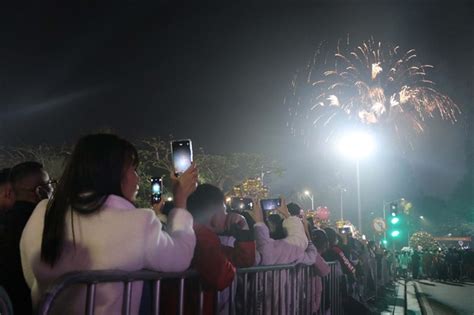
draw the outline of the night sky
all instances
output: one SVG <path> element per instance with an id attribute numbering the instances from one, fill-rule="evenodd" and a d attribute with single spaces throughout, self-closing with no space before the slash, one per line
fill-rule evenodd
<path id="1" fill-rule="evenodd" d="M 204 147 L 209 153 L 256 152 L 278 161 L 287 171 L 282 178 L 273 178 L 271 185 L 275 193 L 297 191 L 309 188 L 316 191 L 317 203 L 337 207 L 338 194 L 327 187 L 342 180 L 349 188 L 346 198 L 348 214 L 355 210 L 354 166 L 352 162 L 335 158 L 327 145 L 315 142 L 310 148 L 303 147 L 302 140 L 291 136 L 286 124 L 288 109 L 282 102 L 295 70 L 304 66 L 321 40 L 332 40 L 349 35 L 355 39 L 368 39 L 371 35 L 377 40 L 398 43 L 405 50 L 415 47 L 422 62 L 435 65 L 432 76 L 440 91 L 449 95 L 465 112 L 457 125 L 435 120 L 429 123 L 427 132 L 415 141 L 415 150 L 399 150 L 388 141 L 379 145 L 376 155 L 361 164 L 363 203 L 365 211 L 380 209 L 381 200 L 421 194 L 449 197 L 453 188 L 466 172 L 466 150 L 472 143 L 467 140 L 467 132 L 472 121 L 473 79 L 473 7 L 470 1 L 384 1 L 344 1 L 278 2 L 206 2 L 195 5 L 173 4 L 165 2 L 139 5 L 132 1 L 110 6 L 61 7 L 57 5 L 2 10 L 0 22 L 2 44 L 0 48 L 0 104 L 1 108 L 0 141 L 2 145 L 73 142 L 82 134 L 102 128 L 110 128 L 131 140 L 152 136 L 192 137 L 195 146 Z"/>

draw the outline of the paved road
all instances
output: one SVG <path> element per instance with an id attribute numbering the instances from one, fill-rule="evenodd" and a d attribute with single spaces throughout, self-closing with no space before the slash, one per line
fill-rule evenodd
<path id="1" fill-rule="evenodd" d="M 433 311 L 433 314 L 440 315 L 448 314 L 449 315 L 474 315 L 474 282 L 458 283 L 447 282 L 442 283 L 425 280 L 417 281 L 420 294 L 425 297 Z"/>

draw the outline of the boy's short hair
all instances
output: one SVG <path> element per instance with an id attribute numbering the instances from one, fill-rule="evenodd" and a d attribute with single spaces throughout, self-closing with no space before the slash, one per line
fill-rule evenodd
<path id="1" fill-rule="evenodd" d="M 41 163 L 34 161 L 26 161 L 28 162 L 23 162 L 16 165 L 11 169 L 9 178 L 10 178 L 11 183 L 14 185 L 19 182 L 30 176 L 35 175 L 41 174 L 43 169 L 43 165 Z"/>
<path id="2" fill-rule="evenodd" d="M 288 210 L 290 214 L 290 215 L 295 216 L 299 216 L 300 214 L 301 208 L 298 204 L 294 203 L 289 203 L 287 206 Z"/>
<path id="3" fill-rule="evenodd" d="M 203 211 L 207 211 L 209 207 L 220 204 L 223 204 L 225 199 L 224 194 L 219 188 L 213 185 L 209 184 L 200 184 L 197 188 L 187 199 L 187 209 L 190 213 L 194 215 L 199 213 Z"/>

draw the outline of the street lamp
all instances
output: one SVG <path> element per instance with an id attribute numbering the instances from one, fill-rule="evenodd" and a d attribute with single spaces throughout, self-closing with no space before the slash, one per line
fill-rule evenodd
<path id="1" fill-rule="evenodd" d="M 343 193 L 348 191 L 346 190 L 348 189 L 341 187 L 339 187 L 340 193 L 340 207 L 341 217 L 341 221 L 343 221 Z"/>
<path id="2" fill-rule="evenodd" d="M 310 191 L 306 190 L 304 191 L 304 195 L 305 195 L 310 198 L 311 202 L 311 210 L 314 210 L 314 196 Z"/>
<path id="3" fill-rule="evenodd" d="M 343 155 L 352 159 L 355 159 L 356 163 L 357 196 L 358 206 L 358 227 L 360 232 L 362 233 L 361 205 L 360 186 L 360 168 L 359 164 L 360 160 L 367 157 L 374 151 L 375 147 L 375 142 L 371 134 L 361 131 L 355 131 L 349 133 L 341 138 L 339 144 L 339 150 Z"/>

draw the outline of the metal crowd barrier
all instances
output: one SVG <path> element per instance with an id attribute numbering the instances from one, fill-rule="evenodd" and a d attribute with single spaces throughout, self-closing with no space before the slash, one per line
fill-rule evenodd
<path id="1" fill-rule="evenodd" d="M 320 315 L 325 314 L 330 310 L 330 314 L 336 315 L 343 314 L 340 284 L 340 279 L 336 271 L 337 263 L 329 263 L 331 270 L 329 275 L 321 279 L 322 286 L 321 301 L 319 310 L 314 309 L 315 288 L 316 278 L 313 266 L 299 265 L 286 265 L 264 266 L 238 269 L 236 277 L 230 287 L 217 294 L 214 302 L 216 314 L 284 314 L 316 314 Z M 161 281 L 167 279 L 174 279 L 179 282 L 179 292 L 177 310 L 180 315 L 184 313 L 185 290 L 187 281 L 198 279 L 198 274 L 194 271 L 189 271 L 182 273 L 163 273 L 144 270 L 132 272 L 109 270 L 93 271 L 74 272 L 66 274 L 60 278 L 51 286 L 43 297 L 38 310 L 39 315 L 49 315 L 59 295 L 73 286 L 82 285 L 86 287 L 86 295 L 84 303 L 84 313 L 88 315 L 94 314 L 96 291 L 101 289 L 97 285 L 104 283 L 123 283 L 122 314 L 131 314 L 132 281 L 146 281 L 152 283 L 152 314 L 160 315 L 160 291 Z M 204 295 L 203 286 L 199 285 L 199 306 L 196 314 L 203 314 Z"/>

